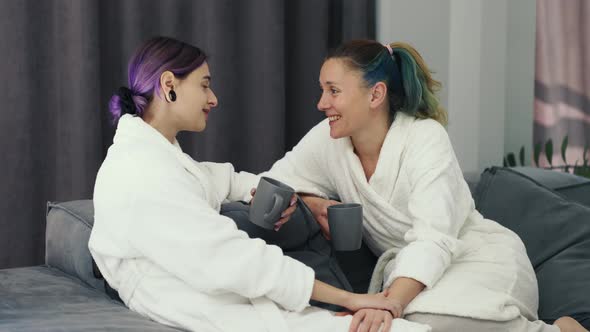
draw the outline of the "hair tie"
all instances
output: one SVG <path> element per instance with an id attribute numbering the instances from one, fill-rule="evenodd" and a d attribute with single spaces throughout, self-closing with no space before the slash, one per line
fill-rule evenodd
<path id="1" fill-rule="evenodd" d="M 123 86 L 118 89 L 117 94 L 119 97 L 120 101 L 121 113 L 124 114 L 136 114 L 136 107 L 135 103 L 133 99 L 133 92 L 128 88 Z"/>
<path id="2" fill-rule="evenodd" d="M 390 55 L 393 55 L 393 51 L 390 45 L 388 44 L 384 44 L 384 47 L 386 47 Z"/>
<path id="3" fill-rule="evenodd" d="M 395 54 L 390 44 L 385 44 L 383 45 L 388 51 L 391 59 L 393 60 L 395 68 L 391 74 L 391 82 L 393 90 L 399 95 L 403 96 L 404 94 L 403 85 L 403 81 L 401 69 L 401 60 L 398 54 Z"/>

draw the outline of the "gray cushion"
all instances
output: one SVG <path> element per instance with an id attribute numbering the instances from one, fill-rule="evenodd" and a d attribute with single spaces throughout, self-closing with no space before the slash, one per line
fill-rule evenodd
<path id="1" fill-rule="evenodd" d="M 249 221 L 249 205 L 239 201 L 237 202 L 232 202 L 221 205 L 220 214 L 230 218 L 236 223 L 238 229 L 242 230 L 248 234 L 250 238 L 259 238 L 264 239 L 267 243 L 276 245 L 280 247 L 285 251 L 299 250 L 303 250 L 307 244 L 308 240 L 312 235 L 313 230 L 304 217 L 300 208 L 298 208 L 291 218 L 291 220 L 282 227 L 280 232 L 263 228 Z M 296 220 L 298 222 L 290 222 Z"/>
<path id="2" fill-rule="evenodd" d="M 322 281 L 340 289 L 353 290 L 346 276 L 335 258 L 331 256 L 332 250 L 329 241 L 324 238 L 317 223 L 303 201 L 299 199 L 297 209 L 289 221 L 278 232 L 267 230 L 252 223 L 248 217 L 249 205 L 239 202 L 233 202 L 222 205 L 221 214 L 233 219 L 239 229 L 247 233 L 250 238 L 261 238 L 269 244 L 277 245 L 283 249 L 285 255 L 295 259 L 311 267 L 315 272 L 316 279 Z M 335 311 L 342 311 L 341 307 L 312 300 L 309 304 Z"/>
<path id="3" fill-rule="evenodd" d="M 577 319 L 586 327 L 590 327 L 590 255 L 590 208 L 566 198 L 517 171 L 506 168 L 492 168 L 484 172 L 478 185 L 476 196 L 476 208 L 487 218 L 496 221 L 517 233 L 522 239 L 535 269 L 538 278 L 540 298 L 539 317 L 549 323 L 562 315 L 570 315 Z"/>
<path id="4" fill-rule="evenodd" d="M 104 294 L 56 269 L 45 266 L 31 267 L 0 270 L 0 331 L 45 331 L 49 332 L 100 331 L 126 331 L 130 332 L 141 331 L 179 331 L 171 328 L 152 321 L 128 309 L 124 305 L 112 300 Z"/>
<path id="5" fill-rule="evenodd" d="M 302 208 L 297 209 L 291 220 L 278 232 L 266 230 L 251 223 L 248 219 L 248 205 L 238 202 L 232 202 L 221 206 L 221 214 L 231 218 L 235 221 L 239 229 L 244 230 L 251 237 L 261 238 L 271 244 L 276 244 L 284 250 L 285 254 L 305 263 L 315 270 L 317 278 L 338 288 L 353 290 L 334 258 L 330 257 L 330 247 L 327 241 L 321 236 L 318 225 L 312 219 L 311 212 L 304 213 Z M 79 200 L 60 203 L 48 203 L 46 242 L 46 264 L 78 278 L 87 284 L 101 291 L 105 291 L 105 282 L 94 277 L 92 267 L 92 258 L 88 248 L 88 243 L 94 219 L 93 200 Z M 335 311 L 340 307 L 328 305 L 323 305 L 313 301 L 313 305 L 319 305 Z M 113 290 L 113 298 L 117 297 Z"/>
<path id="6" fill-rule="evenodd" d="M 558 171 L 532 167 L 515 167 L 510 169 L 517 171 L 522 174 L 551 189 L 558 189 L 564 187 L 581 184 L 590 183 L 590 179 L 578 176 L 568 173 Z"/>
<path id="7" fill-rule="evenodd" d="M 577 184 L 561 187 L 554 190 L 571 201 L 575 201 L 588 207 L 590 207 L 590 182 L 585 183 Z"/>
<path id="8" fill-rule="evenodd" d="M 104 286 L 103 281 L 94 277 L 92 266 L 92 259 L 88 247 L 88 243 L 93 222 L 93 216 L 94 212 L 92 200 L 79 200 L 61 203 L 57 203 L 49 202 L 47 210 L 46 243 L 46 264 L 78 278 L 87 284 L 99 290 L 104 290 Z"/>
<path id="9" fill-rule="evenodd" d="M 552 170 L 529 167 L 515 167 L 511 169 L 516 171 L 557 192 L 571 201 L 574 201 L 590 207 L 590 179 L 568 173 Z"/>

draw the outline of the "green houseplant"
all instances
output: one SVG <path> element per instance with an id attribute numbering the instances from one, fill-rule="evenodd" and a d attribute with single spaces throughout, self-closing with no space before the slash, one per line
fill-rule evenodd
<path id="1" fill-rule="evenodd" d="M 574 164 L 568 163 L 566 157 L 566 153 L 568 145 L 568 136 L 565 136 L 561 144 L 561 155 L 564 165 L 553 165 L 553 159 L 554 147 L 552 139 L 550 139 L 543 145 L 539 142 L 534 145 L 533 157 L 533 161 L 536 167 L 540 167 L 539 162 L 540 156 L 544 149 L 545 155 L 550 166 L 548 167 L 541 167 L 545 169 L 558 170 L 566 172 L 573 172 L 573 174 L 590 178 L 590 168 L 587 156 L 588 149 L 588 145 L 585 145 L 582 157 L 582 161 L 576 160 Z M 513 167 L 517 166 L 517 161 L 514 153 L 508 153 L 504 158 L 503 163 L 504 167 Z M 525 154 L 525 148 L 523 145 L 518 154 L 518 160 L 521 166 L 524 166 Z"/>

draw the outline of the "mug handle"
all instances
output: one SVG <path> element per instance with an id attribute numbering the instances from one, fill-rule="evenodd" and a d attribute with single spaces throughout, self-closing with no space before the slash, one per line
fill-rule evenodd
<path id="1" fill-rule="evenodd" d="M 273 193 L 274 203 L 273 207 L 270 212 L 264 214 L 264 216 L 265 222 L 268 217 L 268 216 L 272 216 L 277 214 L 281 212 L 279 210 L 283 204 L 283 200 L 282 196 L 279 195 L 275 193 L 274 195 Z M 276 221 L 271 221 L 274 222 Z"/>

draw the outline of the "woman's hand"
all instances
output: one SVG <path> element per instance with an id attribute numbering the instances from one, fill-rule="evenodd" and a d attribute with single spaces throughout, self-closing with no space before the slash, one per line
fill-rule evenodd
<path id="1" fill-rule="evenodd" d="M 370 309 L 361 309 L 355 313 L 353 317 L 350 325 L 349 332 L 377 332 L 379 331 L 386 332 L 390 331 L 392 323 L 393 318 L 394 318 L 391 312 L 386 310 Z M 380 330 L 381 325 L 384 327 Z"/>
<path id="2" fill-rule="evenodd" d="M 327 200 L 320 197 L 313 196 L 307 195 L 301 195 L 302 199 L 309 208 L 313 216 L 320 226 L 322 233 L 326 239 L 331 240 L 330 234 L 327 211 L 328 207 L 336 204 L 340 204 L 342 203 L 334 200 Z"/>
<path id="3" fill-rule="evenodd" d="M 386 297 L 385 293 L 371 294 L 357 294 L 351 293 L 348 299 L 344 305 L 346 308 L 354 312 L 360 311 L 362 309 L 381 309 L 390 312 L 393 318 L 397 318 L 401 317 L 403 312 L 403 308 L 402 304 L 398 300 L 391 298 Z"/>
<path id="4" fill-rule="evenodd" d="M 282 212 L 281 217 L 274 225 L 274 230 L 277 231 L 288 221 L 296 210 L 297 207 L 295 203 L 297 202 L 297 196 L 298 195 L 294 194 L 291 199 L 288 207 Z M 255 194 L 256 192 L 256 188 L 252 188 L 250 192 L 252 196 L 251 205 L 254 201 Z"/>

